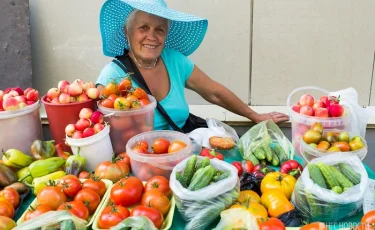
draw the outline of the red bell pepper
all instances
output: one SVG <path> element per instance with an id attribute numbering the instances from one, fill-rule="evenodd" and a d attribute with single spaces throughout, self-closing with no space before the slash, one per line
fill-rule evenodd
<path id="1" fill-rule="evenodd" d="M 220 160 L 224 160 L 224 156 L 220 153 L 216 151 L 213 149 L 203 148 L 200 154 L 200 156 L 207 157 L 210 159 L 216 158 Z"/>
<path id="2" fill-rule="evenodd" d="M 231 163 L 233 164 L 232 165 L 236 167 L 238 171 L 238 177 L 242 177 L 241 176 L 243 172 L 242 164 L 240 162 L 236 161 Z"/>
<path id="3" fill-rule="evenodd" d="M 294 160 L 289 160 L 285 162 L 280 166 L 280 172 L 288 174 L 293 176 L 297 179 L 301 174 L 302 170 L 303 172 L 303 167 L 298 161 Z"/>

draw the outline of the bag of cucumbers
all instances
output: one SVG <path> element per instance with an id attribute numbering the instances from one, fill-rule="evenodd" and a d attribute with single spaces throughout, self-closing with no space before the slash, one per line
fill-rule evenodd
<path id="1" fill-rule="evenodd" d="M 361 210 L 362 205 L 365 193 L 368 187 L 368 175 L 360 159 L 355 155 L 350 155 L 346 153 L 334 153 L 323 157 L 317 158 L 309 162 L 303 171 L 296 183 L 292 198 L 293 203 L 303 219 L 312 222 L 316 221 L 325 222 L 336 222 L 354 215 Z"/>
<path id="2" fill-rule="evenodd" d="M 238 146 L 240 152 L 245 160 L 249 160 L 253 162 L 254 165 L 261 163 L 271 165 L 276 167 L 279 166 L 286 161 L 294 158 L 294 149 L 291 143 L 287 137 L 283 133 L 277 125 L 271 120 L 267 120 L 260 123 L 256 125 L 251 128 L 239 139 Z"/>
<path id="3" fill-rule="evenodd" d="M 209 229 L 210 224 L 218 217 L 222 211 L 230 207 L 237 199 L 239 195 L 240 189 L 239 179 L 237 175 L 237 170 L 233 165 L 221 160 L 193 155 L 176 165 L 173 170 L 170 177 L 170 187 L 173 192 L 177 207 L 184 220 L 188 222 L 185 229 L 188 230 L 201 230 Z"/>

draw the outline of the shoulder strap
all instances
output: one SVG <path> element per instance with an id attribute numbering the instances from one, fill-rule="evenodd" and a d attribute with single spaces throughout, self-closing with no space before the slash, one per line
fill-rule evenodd
<path id="1" fill-rule="evenodd" d="M 137 67 L 129 56 L 127 51 L 125 51 L 124 55 L 115 57 L 118 59 L 114 59 L 113 62 L 117 64 L 119 67 L 123 69 L 125 73 L 129 73 L 130 72 L 135 73 L 131 76 L 141 88 L 144 89 L 147 94 L 152 95 L 152 94 L 147 85 L 147 84 L 144 79 Z M 157 108 L 172 128 L 176 131 L 183 132 L 182 129 L 177 126 L 169 116 L 167 113 L 158 101 L 156 101 L 157 103 Z"/>

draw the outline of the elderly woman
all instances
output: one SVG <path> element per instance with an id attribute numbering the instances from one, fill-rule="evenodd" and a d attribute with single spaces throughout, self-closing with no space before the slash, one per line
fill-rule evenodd
<path id="1" fill-rule="evenodd" d="M 251 109 L 232 92 L 224 86 L 209 77 L 187 57 L 196 50 L 204 38 L 208 24 L 207 20 L 188 14 L 178 12 L 168 8 L 163 0 L 108 0 L 103 5 L 100 16 L 100 22 L 103 45 L 103 51 L 105 55 L 118 58 L 122 62 L 111 62 L 105 66 L 97 80 L 96 85 L 100 90 L 113 79 L 119 80 L 125 76 L 128 69 L 124 62 L 127 58 L 137 70 L 130 71 L 138 72 L 142 76 L 150 91 L 171 119 L 179 128 L 183 127 L 189 115 L 189 108 L 184 93 L 184 87 L 196 92 L 209 102 L 217 105 L 237 114 L 247 118 L 257 123 L 271 118 L 276 123 L 286 121 L 290 118 L 286 115 L 276 112 L 260 114 Z M 170 124 L 159 109 L 155 111 L 154 126 L 155 130 L 171 129 Z M 138 86 L 134 81 L 133 85 Z"/>

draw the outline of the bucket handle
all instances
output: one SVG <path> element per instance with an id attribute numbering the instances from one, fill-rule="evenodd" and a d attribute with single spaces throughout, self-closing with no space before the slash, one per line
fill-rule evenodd
<path id="1" fill-rule="evenodd" d="M 104 117 L 110 117 L 114 115 L 116 113 L 112 112 L 110 113 L 109 113 L 103 116 Z"/>
<path id="2" fill-rule="evenodd" d="M 293 90 L 288 96 L 287 101 L 287 106 L 289 110 L 291 106 L 291 104 L 290 104 L 292 96 L 297 92 L 299 91 L 306 90 L 310 90 L 308 89 L 315 90 L 322 91 L 322 92 L 327 94 L 328 95 L 329 93 L 330 92 L 322 88 L 314 86 L 306 86 L 304 87 L 300 87 Z"/>

